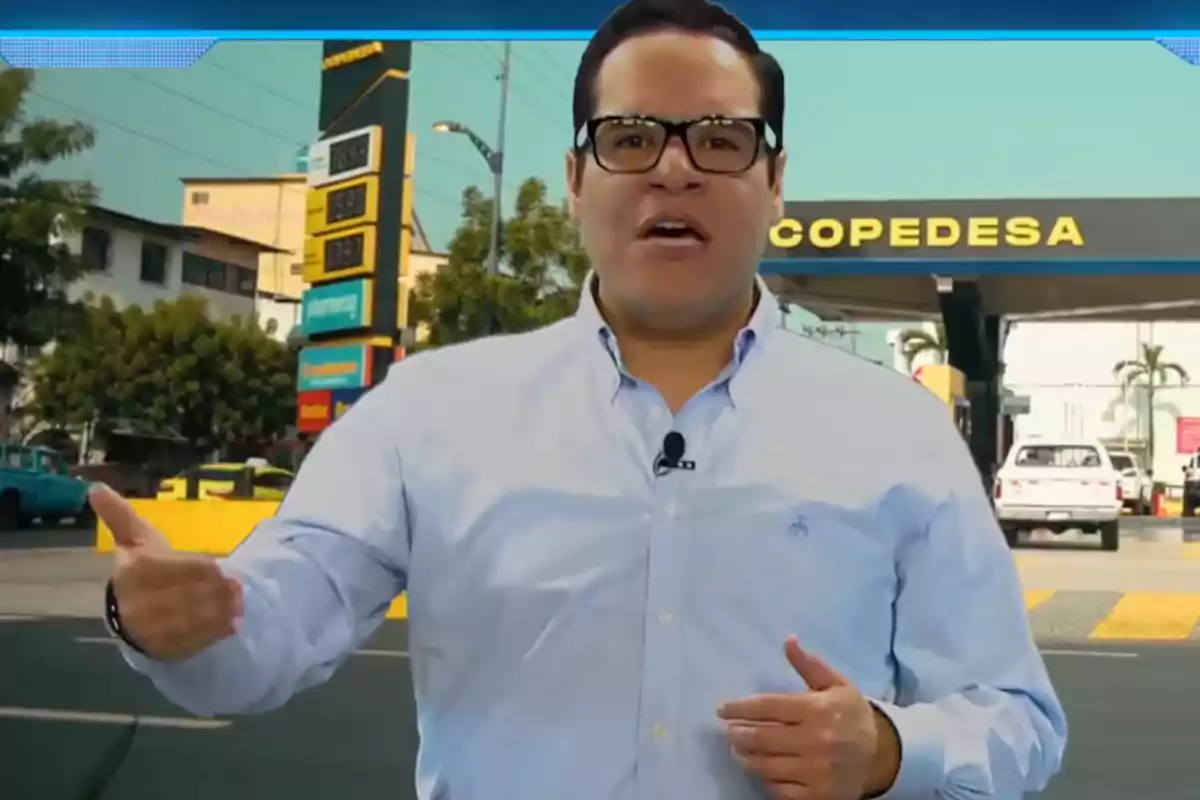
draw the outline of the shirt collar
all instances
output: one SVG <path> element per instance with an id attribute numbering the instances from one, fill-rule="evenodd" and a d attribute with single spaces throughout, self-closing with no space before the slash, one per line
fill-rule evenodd
<path id="1" fill-rule="evenodd" d="M 595 360 L 606 379 L 614 400 L 623 383 L 633 381 L 624 367 L 615 335 L 601 313 L 596 299 L 597 277 L 593 272 L 589 272 L 583 283 L 577 311 L 574 317 Z M 738 333 L 735 344 L 733 361 L 717 380 L 729 385 L 752 351 L 760 348 L 779 325 L 779 302 L 760 275 L 755 275 L 755 281 L 758 297 L 756 307 L 746 324 Z"/>

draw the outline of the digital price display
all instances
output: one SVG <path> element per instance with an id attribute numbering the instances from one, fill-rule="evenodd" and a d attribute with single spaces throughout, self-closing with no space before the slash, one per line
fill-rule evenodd
<path id="1" fill-rule="evenodd" d="M 362 128 L 319 141 L 312 145 L 309 150 L 308 183 L 310 187 L 319 187 L 380 171 L 383 132 L 381 126 L 376 125 Z"/>
<path id="2" fill-rule="evenodd" d="M 376 268 L 376 230 L 374 226 L 365 226 L 319 236 L 311 236 L 306 240 L 304 258 L 304 278 L 307 283 L 314 285 L 356 276 L 372 274 Z"/>
<path id="3" fill-rule="evenodd" d="M 310 235 L 319 235 L 337 230 L 378 223 L 379 191 L 379 176 L 371 175 L 349 181 L 310 189 L 306 199 L 306 232 Z"/>

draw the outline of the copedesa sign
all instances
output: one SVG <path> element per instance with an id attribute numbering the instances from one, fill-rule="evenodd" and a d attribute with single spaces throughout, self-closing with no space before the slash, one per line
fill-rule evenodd
<path id="1" fill-rule="evenodd" d="M 964 218 L 945 216 L 923 217 L 851 217 L 847 218 L 821 217 L 806 221 L 794 218 L 783 218 L 770 230 L 770 245 L 795 255 L 796 249 L 835 250 L 846 248 L 885 247 L 890 250 L 930 248 L 958 249 L 1009 248 L 1083 248 L 1087 242 L 1080 222 L 1073 215 L 1044 220 L 1031 216 L 1000 217 L 996 216 L 972 216 Z"/>

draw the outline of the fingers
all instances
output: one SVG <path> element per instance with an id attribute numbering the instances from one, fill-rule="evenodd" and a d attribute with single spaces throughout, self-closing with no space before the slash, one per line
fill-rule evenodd
<path id="1" fill-rule="evenodd" d="M 130 549 L 152 545 L 169 547 L 164 537 L 148 523 L 140 517 L 127 501 L 105 484 L 94 484 L 88 491 L 89 502 L 97 517 L 102 520 L 112 533 L 116 545 L 120 548 Z"/>
<path id="2" fill-rule="evenodd" d="M 849 680 L 821 658 L 801 647 L 797 637 L 791 636 L 785 642 L 785 655 L 793 668 L 813 692 L 851 685 Z"/>
<path id="3" fill-rule="evenodd" d="M 820 696 L 814 693 L 805 694 L 766 694 L 725 702 L 718 709 L 718 717 L 730 721 L 773 722 L 785 724 L 797 724 L 803 722 L 821 702 Z"/>
<path id="4" fill-rule="evenodd" d="M 738 723 L 727 727 L 726 737 L 736 752 L 749 755 L 787 755 L 818 748 L 821 742 L 821 732 L 811 727 L 800 725 L 767 725 Z"/>

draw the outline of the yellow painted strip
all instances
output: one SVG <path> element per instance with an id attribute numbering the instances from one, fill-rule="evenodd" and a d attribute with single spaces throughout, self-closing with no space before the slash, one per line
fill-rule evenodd
<path id="1" fill-rule="evenodd" d="M 1031 611 L 1050 599 L 1056 593 L 1055 590 L 1025 590 L 1024 595 L 1027 610 Z"/>
<path id="2" fill-rule="evenodd" d="M 1185 560 L 1200 560 L 1200 543 L 1196 542 L 1188 542 L 1183 544 L 1182 557 Z"/>
<path id="3" fill-rule="evenodd" d="M 1200 619 L 1200 594 L 1134 593 L 1130 593 L 1123 596 L 1110 613 L 1092 632 L 1089 638 L 1104 640 L 1182 640 L 1190 637 Z"/>
<path id="4" fill-rule="evenodd" d="M 406 619 L 408 615 L 407 600 L 406 594 L 402 594 L 393 601 L 386 615 L 386 619 Z"/>

